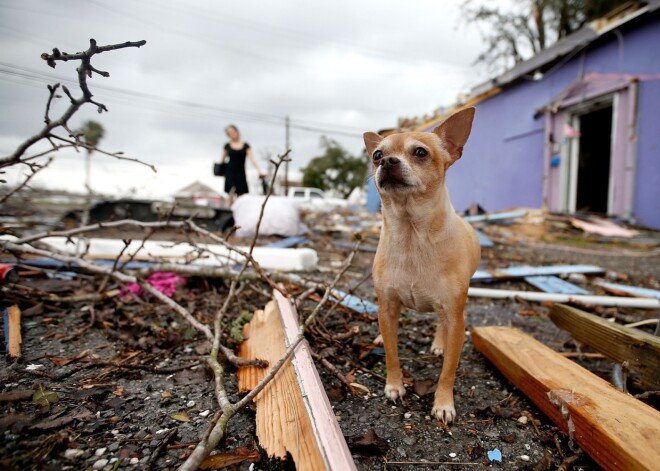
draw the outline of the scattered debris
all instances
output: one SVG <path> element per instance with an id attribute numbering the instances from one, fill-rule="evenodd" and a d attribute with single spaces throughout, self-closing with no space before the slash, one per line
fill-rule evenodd
<path id="1" fill-rule="evenodd" d="M 146 469 L 175 468 L 188 458 L 204 432 L 220 420 L 210 370 L 191 358 L 208 354 L 212 345 L 155 295 L 129 300 L 117 294 L 126 284 L 88 272 L 85 265 L 34 258 L 7 251 L 2 254 L 20 278 L 0 284 L 5 308 L 16 303 L 22 311 L 25 363 L 4 364 L 8 379 L 0 387 L 0 401 L 8 405 L 0 416 L 0 430 L 8 431 L 0 448 L 0 465 L 21 469 L 32 464 L 91 469 L 96 461 L 107 460 L 104 469 L 129 465 Z M 313 249 L 316 263 L 306 274 L 277 273 L 269 260 L 264 273 L 276 284 L 281 282 L 303 317 L 314 307 L 360 232 L 362 240 L 355 262 L 305 334 L 332 407 L 314 405 L 325 393 L 304 393 L 298 408 L 303 412 L 321 410 L 346 434 L 356 467 L 366 469 L 386 464 L 443 463 L 454 468 L 501 464 L 490 457 L 497 448 L 511 466 L 552 469 L 565 464 L 590 469 L 598 467 L 575 447 L 570 437 L 522 399 L 522 391 L 505 382 L 473 348 L 462 358 L 457 383 L 457 425 L 443 430 L 427 415 L 433 403 L 438 361 L 430 352 L 435 317 L 426 313 L 402 312 L 401 342 L 403 375 L 410 399 L 394 405 L 383 397 L 384 350 L 372 344 L 378 333 L 377 304 L 369 273 L 381 226 L 377 216 L 343 211 L 328 213 L 306 211 L 302 219 L 311 229 L 303 236 L 258 238 L 255 252 L 278 249 L 284 258 Z M 528 211 L 523 216 L 507 219 L 488 218 L 476 223 L 480 233 L 494 244 L 482 254 L 483 269 L 475 281 L 475 288 L 491 282 L 514 293 L 512 301 L 471 298 L 466 307 L 466 325 L 516 325 L 537 338 L 601 376 L 607 378 L 615 365 L 548 321 L 553 301 L 526 302 L 524 296 L 564 294 L 581 308 L 618 323 L 637 325 L 651 333 L 657 312 L 631 307 L 602 307 L 579 297 L 593 293 L 612 304 L 657 302 L 657 295 L 626 293 L 627 287 L 659 288 L 655 258 L 658 234 L 640 229 L 640 237 L 613 240 L 574 229 L 567 216 Z M 152 272 L 178 273 L 189 281 L 184 285 L 171 284 L 168 296 L 208 325 L 223 304 L 242 257 L 236 253 L 219 263 L 220 254 L 210 254 L 221 241 L 199 238 L 212 244 L 184 244 L 198 239 L 140 229 L 129 233 L 134 240 L 148 239 L 136 256 L 137 245 L 117 240 L 106 259 L 94 263 L 120 269 L 144 282 Z M 272 298 L 268 284 L 250 267 L 245 273 L 222 320 L 222 342 L 232 348 L 240 343 L 246 317 Z M 234 463 L 246 469 L 256 454 L 255 412 L 247 409 L 233 418 L 225 438 L 208 462 L 209 469 Z M 629 363 L 617 366 L 631 393 L 654 406 L 658 395 L 641 387 L 640 375 Z M 288 394 L 317 380 L 300 380 L 297 357 L 288 363 L 294 375 L 272 401 L 289 412 Z M 39 384 L 60 398 L 46 411 L 30 401 Z M 74 238 L 84 259 L 91 259 L 96 239 Z M 294 464 L 264 457 L 259 469 L 281 469 Z M 229 369 L 226 378 L 231 401 L 236 397 L 235 374 Z M 19 451 L 24 443 L 34 443 L 40 454 L 29 458 Z M 532 353 L 528 355 L 555 372 L 562 370 Z M 99 237 L 130 237 L 117 229 L 113 235 L 100 230 Z M 561 405 L 565 398 L 555 391 L 549 400 Z M 451 436 L 451 447 L 435 446 Z M 75 441 L 65 435 L 76 429 Z M 594 275 L 608 279 L 604 286 Z M 88 252 L 85 240 L 93 240 Z"/>
<path id="2" fill-rule="evenodd" d="M 213 470 L 222 469 L 234 465 L 242 463 L 247 461 L 253 463 L 259 462 L 261 458 L 258 452 L 256 451 L 245 448 L 237 448 L 228 452 L 221 452 L 208 456 L 200 465 L 199 469 L 204 470 Z"/>
<path id="3" fill-rule="evenodd" d="M 563 265 L 536 267 L 524 266 L 515 266 L 494 270 L 477 270 L 470 281 L 475 282 L 490 281 L 508 279 L 523 278 L 533 276 L 544 276 L 577 273 L 601 274 L 606 271 L 602 268 L 597 266 L 587 265 Z"/>
<path id="4" fill-rule="evenodd" d="M 310 240 L 304 237 L 298 236 L 290 236 L 292 237 L 287 237 L 277 241 L 265 245 L 264 247 L 271 248 L 289 248 L 294 247 L 300 245 L 308 245 L 310 242 Z"/>
<path id="5" fill-rule="evenodd" d="M 592 216 L 586 221 L 581 219 L 573 218 L 570 219 L 572 225 L 587 232 L 609 237 L 618 237 L 631 238 L 636 236 L 640 233 L 634 230 L 626 229 L 616 224 L 610 220 L 605 219 L 594 216 Z"/>
<path id="6" fill-rule="evenodd" d="M 13 305 L 3 310 L 3 319 L 5 343 L 6 347 L 6 352 L 10 359 L 15 359 L 21 357 L 21 346 L 22 342 L 21 329 L 21 311 L 17 305 Z"/>
<path id="7" fill-rule="evenodd" d="M 74 256 L 98 260 L 152 262 L 171 262 L 209 266 L 223 266 L 235 264 L 243 261 L 243 257 L 239 253 L 217 244 L 190 244 L 186 242 L 178 243 L 154 240 L 125 242 L 121 240 L 93 238 L 59 237 L 48 237 L 39 241 L 56 251 Z M 308 271 L 316 268 L 318 257 L 315 250 L 308 248 L 293 249 L 281 248 L 254 247 L 253 258 L 265 269 L 287 271 Z M 238 247 L 239 250 L 248 251 L 250 247 Z M 0 239 L 13 240 L 4 236 L 0 236 Z"/>
<path id="8" fill-rule="evenodd" d="M 171 298 L 178 287 L 184 285 L 187 280 L 175 273 L 163 272 L 156 272 L 149 275 L 145 280 L 145 282 L 152 286 L 160 292 Z M 138 283 L 127 283 L 122 289 L 120 293 L 122 297 L 129 297 L 132 295 L 141 297 L 145 295 L 143 288 Z"/>
<path id="9" fill-rule="evenodd" d="M 660 413 L 651 407 L 615 389 L 611 385 L 527 335 L 516 329 L 508 327 L 480 327 L 472 330 L 473 343 L 502 373 L 560 427 L 569 433 L 586 452 L 605 469 L 654 469 L 660 461 L 660 452 L 655 445 L 660 424 Z"/>
<path id="10" fill-rule="evenodd" d="M 480 246 L 483 247 L 493 247 L 494 245 L 493 241 L 484 234 L 483 232 L 476 228 L 474 228 L 476 234 L 478 238 Z"/>
<path id="11" fill-rule="evenodd" d="M 0 284 L 9 283 L 15 283 L 20 279 L 13 265 L 2 263 L 0 263 Z"/>
<path id="12" fill-rule="evenodd" d="M 373 316 L 377 315 L 378 311 L 378 306 L 374 303 L 337 289 L 333 289 L 330 296 L 339 301 L 339 304 L 356 312 Z"/>
<path id="13" fill-rule="evenodd" d="M 547 293 L 573 294 L 586 295 L 590 295 L 590 292 L 569 282 L 555 276 L 532 276 L 530 277 L 525 277 L 524 281 L 541 290 Z"/>
<path id="14" fill-rule="evenodd" d="M 264 196 L 260 196 L 244 194 L 238 197 L 232 205 L 235 224 L 237 228 L 236 235 L 240 237 L 251 237 L 255 232 L 258 221 L 260 221 L 259 234 L 263 236 L 274 235 L 289 237 L 305 234 L 308 230 L 301 220 L 298 202 L 290 198 L 279 196 L 270 196 L 263 211 L 263 217 L 261 217 L 261 208 L 264 202 Z"/>
<path id="15" fill-rule="evenodd" d="M 660 290 L 623 285 L 604 281 L 605 280 L 596 280 L 594 283 L 599 286 L 612 293 L 618 295 L 628 296 L 660 299 Z"/>
<path id="16" fill-rule="evenodd" d="M 660 300 L 647 298 L 631 298 L 607 296 L 583 295 L 575 295 L 551 293 L 544 293 L 525 291 L 506 290 L 470 287 L 468 291 L 468 295 L 474 297 L 483 297 L 499 299 L 521 299 L 531 301 L 543 302 L 548 301 L 562 303 L 577 303 L 581 304 L 606 306 L 629 307 L 644 309 L 660 309 Z"/>
<path id="17" fill-rule="evenodd" d="M 477 215 L 472 215 L 464 216 L 464 219 L 469 222 L 494 221 L 500 221 L 504 220 L 521 218 L 527 215 L 527 211 L 519 210 L 517 211 L 512 211 L 496 213 L 489 213 Z"/>
<path id="18" fill-rule="evenodd" d="M 501 462 L 502 460 L 502 454 L 500 450 L 496 448 L 492 450 L 489 450 L 487 453 L 488 459 L 492 462 Z"/>

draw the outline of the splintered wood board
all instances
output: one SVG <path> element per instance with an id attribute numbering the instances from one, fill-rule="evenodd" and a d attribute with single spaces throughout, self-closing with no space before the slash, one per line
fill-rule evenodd
<path id="1" fill-rule="evenodd" d="M 571 434 L 585 451 L 606 470 L 650 470 L 657 469 L 660 462 L 660 412 L 636 399 L 617 390 L 610 384 L 515 328 L 505 327 L 480 327 L 472 330 L 472 339 L 475 347 L 546 414 L 565 431 Z"/>
<path id="2" fill-rule="evenodd" d="M 303 341 L 297 348 L 293 356 L 256 398 L 256 427 L 261 446 L 272 456 L 284 458 L 288 451 L 291 455 L 299 470 L 356 470 L 355 466 L 315 367 L 307 344 Z M 281 358 L 290 342 L 296 337 L 298 329 L 296 311 L 285 298 L 276 292 L 276 301 L 269 302 L 263 311 L 257 311 L 251 322 L 244 327 L 246 339 L 241 346 L 240 357 L 249 359 L 258 358 L 267 360 L 271 366 Z M 269 372 L 268 368 L 244 367 L 238 371 L 239 391 L 246 392 L 253 388 Z"/>
<path id="3" fill-rule="evenodd" d="M 558 327 L 567 331 L 578 341 L 590 346 L 599 352 L 619 363 L 628 362 L 628 367 L 640 373 L 643 382 L 656 389 L 660 389 L 660 337 L 652 335 L 638 329 L 631 328 L 610 322 L 598 316 L 564 305 L 556 304 L 551 311 L 550 318 Z"/>

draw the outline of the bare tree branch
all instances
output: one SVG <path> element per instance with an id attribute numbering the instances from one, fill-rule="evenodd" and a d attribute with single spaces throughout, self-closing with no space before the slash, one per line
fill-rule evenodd
<path id="1" fill-rule="evenodd" d="M 57 61 L 81 60 L 81 65 L 77 68 L 79 85 L 83 95 L 79 98 L 74 98 L 66 86 L 61 88 L 71 100 L 71 104 L 57 120 L 51 120 L 49 116 L 50 107 L 59 85 L 48 86 L 49 94 L 45 116 L 45 126 L 37 133 L 26 140 L 17 147 L 13 154 L 0 158 L 0 168 L 18 163 L 29 148 L 43 139 L 53 137 L 52 131 L 61 126 L 73 137 L 73 133 L 68 129 L 68 120 L 86 103 L 91 103 L 96 105 L 99 112 L 108 110 L 103 104 L 96 102 L 92 99 L 93 95 L 88 87 L 87 80 L 94 73 L 107 77 L 109 73 L 99 71 L 91 66 L 91 57 L 100 53 L 128 47 L 142 47 L 147 41 L 130 42 L 98 47 L 94 39 L 90 39 L 90 46 L 88 50 L 74 54 L 61 53 L 56 47 L 52 54 L 44 53 L 40 56 L 52 67 L 55 67 Z"/>
<path id="2" fill-rule="evenodd" d="M 9 198 L 22 189 L 26 187 L 30 180 L 38 173 L 47 167 L 52 161 L 54 157 L 50 157 L 44 164 L 25 164 L 30 167 L 31 173 L 25 178 L 23 182 L 18 185 L 6 194 L 0 199 L 0 204 L 4 204 Z"/>

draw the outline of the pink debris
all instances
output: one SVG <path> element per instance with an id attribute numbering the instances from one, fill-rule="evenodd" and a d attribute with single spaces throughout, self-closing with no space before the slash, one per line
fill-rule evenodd
<path id="1" fill-rule="evenodd" d="M 169 297 L 171 297 L 175 292 L 177 287 L 186 283 L 187 279 L 171 272 L 154 272 L 146 278 L 146 282 L 162 293 Z M 136 283 L 128 283 L 121 289 L 121 297 L 128 297 L 132 295 L 137 296 L 144 296 L 145 294 L 143 289 Z"/>
<path id="2" fill-rule="evenodd" d="M 583 230 L 583 231 L 609 237 L 620 237 L 629 238 L 634 237 L 639 234 L 638 231 L 627 229 L 620 226 L 609 220 L 593 216 L 591 216 L 588 221 L 572 218 L 570 220 L 573 226 Z"/>

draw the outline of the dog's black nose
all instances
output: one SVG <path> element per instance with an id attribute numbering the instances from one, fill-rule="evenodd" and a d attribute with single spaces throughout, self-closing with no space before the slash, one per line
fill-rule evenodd
<path id="1" fill-rule="evenodd" d="M 386 168 L 398 165 L 400 163 L 400 159 L 399 159 L 395 157 L 388 157 L 382 160 L 382 165 Z"/>

